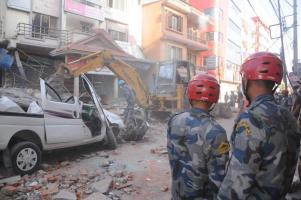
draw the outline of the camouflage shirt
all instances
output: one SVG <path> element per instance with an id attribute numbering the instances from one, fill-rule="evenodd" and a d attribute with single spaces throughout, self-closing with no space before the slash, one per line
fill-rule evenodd
<path id="1" fill-rule="evenodd" d="M 277 105 L 272 95 L 263 95 L 258 97 L 253 101 L 248 109 L 240 115 L 235 126 L 231 137 L 232 149 L 232 153 L 226 175 L 218 194 L 218 199 L 223 200 L 251 199 L 262 200 L 271 200 L 284 199 L 285 195 L 288 191 L 292 182 L 296 166 L 300 144 L 300 133 L 295 120 L 291 113 L 281 106 Z"/>
<path id="2" fill-rule="evenodd" d="M 167 145 L 168 152 L 172 175 L 172 200 L 188 200 L 213 199 L 216 195 L 219 187 L 225 175 L 225 167 L 228 160 L 229 145 L 225 130 L 206 112 L 200 109 L 190 109 L 192 110 L 175 116 L 168 122 Z"/>

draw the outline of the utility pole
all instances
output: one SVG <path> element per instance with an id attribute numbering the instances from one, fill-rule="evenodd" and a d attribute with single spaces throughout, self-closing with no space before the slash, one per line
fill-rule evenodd
<path id="1" fill-rule="evenodd" d="M 280 28 L 280 32 L 281 46 L 280 57 L 283 63 L 283 73 L 284 71 L 283 77 L 285 78 L 283 78 L 285 86 L 286 91 L 287 89 L 287 69 L 285 59 L 284 45 L 283 36 L 283 26 L 281 13 L 280 0 L 278 0 L 278 13 Z"/>
<path id="2" fill-rule="evenodd" d="M 297 34 L 298 29 L 297 24 L 297 0 L 294 0 L 293 5 L 293 9 L 294 11 L 293 16 L 294 14 L 293 19 L 293 68 L 294 70 L 292 71 L 297 71 L 297 73 L 300 77 L 299 70 L 297 69 L 298 63 L 298 38 L 297 36 L 298 32 Z"/>

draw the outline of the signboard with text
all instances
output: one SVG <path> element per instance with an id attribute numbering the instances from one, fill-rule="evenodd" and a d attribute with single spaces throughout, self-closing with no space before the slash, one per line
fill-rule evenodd
<path id="1" fill-rule="evenodd" d="M 94 19 L 101 20 L 99 21 L 104 21 L 104 17 L 103 13 L 100 9 L 96 8 L 80 3 L 77 2 L 73 0 L 65 0 L 65 7 L 64 5 L 65 11 L 69 11 L 68 12 L 80 15 Z"/>

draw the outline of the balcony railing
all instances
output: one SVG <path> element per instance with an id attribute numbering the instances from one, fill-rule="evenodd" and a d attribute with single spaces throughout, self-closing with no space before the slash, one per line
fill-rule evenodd
<path id="1" fill-rule="evenodd" d="M 65 30 L 61 30 L 49 28 L 48 27 L 38 26 L 23 23 L 19 23 L 17 26 L 17 35 L 22 35 L 26 37 L 33 38 L 39 40 L 44 40 L 48 39 L 57 40 L 60 44 L 66 44 L 70 43 L 70 35 L 69 31 Z"/>
<path id="2" fill-rule="evenodd" d="M 204 44 L 207 44 L 206 40 L 202 39 L 201 38 L 196 35 L 198 34 L 194 34 L 190 32 L 187 33 L 187 38 L 194 41 Z"/>

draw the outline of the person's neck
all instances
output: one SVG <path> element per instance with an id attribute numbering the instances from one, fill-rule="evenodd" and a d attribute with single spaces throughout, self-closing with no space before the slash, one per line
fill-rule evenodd
<path id="1" fill-rule="evenodd" d="M 259 91 L 257 92 L 255 93 L 257 94 L 250 95 L 251 101 L 252 102 L 258 97 L 264 95 L 272 95 L 272 92 L 268 91 Z"/>

